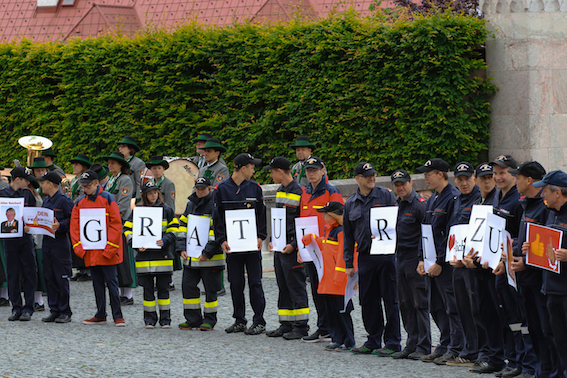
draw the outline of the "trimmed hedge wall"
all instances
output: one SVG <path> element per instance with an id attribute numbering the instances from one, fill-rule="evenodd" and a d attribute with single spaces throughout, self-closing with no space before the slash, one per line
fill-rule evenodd
<path id="1" fill-rule="evenodd" d="M 296 160 L 289 146 L 298 135 L 309 135 L 319 146 L 315 154 L 324 159 L 332 178 L 351 178 L 354 165 L 361 160 L 372 162 L 383 175 L 401 167 L 412 171 L 431 156 L 439 156 L 452 163 L 467 159 L 474 163 L 487 148 L 490 105 L 487 98 L 496 88 L 488 81 L 470 73 L 487 68 L 476 48 L 483 45 L 488 33 L 482 20 L 446 12 L 414 19 L 392 18 L 379 14 L 361 19 L 353 11 L 312 22 L 298 21 L 287 24 L 269 25 L 244 24 L 221 28 L 206 28 L 191 23 L 172 33 L 153 30 L 134 38 L 111 36 L 57 43 L 35 43 L 28 41 L 0 45 L 0 123 L 5 136 L 0 142 L 0 162 L 10 167 L 12 158 L 23 158 L 26 152 L 16 144 L 19 137 L 32 134 L 45 136 L 53 140 L 59 164 L 69 168 L 66 162 L 81 151 L 95 159 L 117 148 L 115 142 L 127 134 L 137 137 L 143 150 L 140 154 L 143 159 L 155 154 L 178 156 L 194 156 L 193 138 L 201 132 L 211 132 L 225 143 L 229 150 L 224 156 L 228 163 L 240 152 L 248 152 L 267 161 L 278 154 Z M 270 181 L 265 171 L 255 177 L 262 182 Z"/>

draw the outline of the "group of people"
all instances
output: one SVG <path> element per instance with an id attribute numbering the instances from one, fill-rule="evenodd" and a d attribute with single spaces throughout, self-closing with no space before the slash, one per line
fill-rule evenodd
<path id="1" fill-rule="evenodd" d="M 162 156 L 153 156 L 147 164 L 134 156 L 140 149 L 134 138 L 127 136 L 117 143 L 120 149 L 103 158 L 109 165 L 92 164 L 83 153 L 72 160 L 75 177 L 71 183 L 71 197 L 61 193 L 62 171 L 52 162 L 52 151 L 33 161 L 32 174 L 23 167 L 13 168 L 9 185 L 0 190 L 0 197 L 25 198 L 25 206 L 36 206 L 38 199 L 55 213 L 54 229 L 56 237 L 42 240 L 42 265 L 50 312 L 43 322 L 70 322 L 69 281 L 71 274 L 71 251 L 93 283 L 98 312 L 84 324 L 106 324 L 105 285 L 109 292 L 114 324 L 124 326 L 121 305 L 133 303 L 131 288 L 138 284 L 144 288 L 143 303 L 145 328 L 171 328 L 169 289 L 176 264 L 183 268 L 182 289 L 185 321 L 177 326 L 181 329 L 213 330 L 217 322 L 218 294 L 222 287 L 222 273 L 226 267 L 233 306 L 234 323 L 224 330 L 228 333 L 263 334 L 311 343 L 326 342 L 325 350 L 422 361 L 441 365 L 469 367 L 473 373 L 492 373 L 500 377 L 563 377 L 567 363 L 567 271 L 556 274 L 526 264 L 528 223 L 567 230 L 567 173 L 560 171 L 547 172 L 539 162 L 530 161 L 519 164 L 508 154 L 478 165 L 463 161 L 452 167 L 441 158 L 432 158 L 418 168 L 432 193 L 427 200 L 415 191 L 410 173 L 400 168 L 391 174 L 393 190 L 377 185 L 374 165 L 362 161 L 353 168 L 358 190 L 345 201 L 335 186 L 331 185 L 323 160 L 313 155 L 316 145 L 302 135 L 291 145 L 299 162 L 292 164 L 286 157 L 275 157 L 263 167 L 278 186 L 275 207 L 285 209 L 286 243 L 281 251 L 268 244 L 274 255 L 274 267 L 279 291 L 277 307 L 280 326 L 267 332 L 264 314 L 266 304 L 262 284 L 261 248 L 267 236 L 267 213 L 261 186 L 251 178 L 262 161 L 245 152 L 235 156 L 232 175 L 220 155 L 227 150 L 220 141 L 205 133 L 194 139 L 198 154 L 192 159 L 199 168 L 199 176 L 182 217 L 175 217 L 175 187 L 164 175 L 169 166 Z M 476 250 L 465 251 L 462 260 L 445 261 L 449 231 L 453 225 L 468 224 L 473 205 L 492 205 L 494 214 L 503 217 L 513 241 L 514 258 L 510 266 L 516 275 L 517 289 L 508 284 L 504 260 L 494 270 L 481 263 Z M 31 235 L 26 233 L 21 237 L 4 239 L 5 267 L 12 312 L 9 320 L 30 320 L 38 290 L 37 259 Z M 163 207 L 163 235 L 154 248 L 132 248 L 132 199 L 138 206 Z M 388 206 L 398 206 L 396 254 L 371 254 L 370 209 Z M 252 209 L 256 217 L 257 248 L 247 252 L 232 252 L 227 238 L 226 211 Z M 81 208 L 106 208 L 107 245 L 101 251 L 82 248 L 79 225 Z M 356 347 L 351 314 L 353 301 L 343 302 L 347 281 L 358 273 L 359 299 L 368 340 Z M 187 239 L 195 230 L 188 229 L 190 215 L 210 219 L 210 235 L 199 257 L 187 256 Z M 435 263 L 425 272 L 422 239 L 422 224 L 431 226 L 436 254 Z M 322 278 L 313 262 L 303 261 L 298 247 L 316 242 L 323 256 Z M 318 221 L 318 234 L 307 234 L 297 241 L 295 218 L 316 216 Z M 306 279 L 308 275 L 317 318 L 311 334 Z M 248 326 L 244 293 L 247 276 L 253 320 Z M 431 344 L 430 313 L 441 333 L 437 346 Z M 554 253 L 562 268 L 567 259 L 567 240 Z M 405 347 L 401 346 L 401 325 L 408 334 Z M 153 174 L 152 180 L 141 180 L 147 167 Z M 199 282 L 203 283 L 206 297 L 202 306 Z M 453 170 L 456 187 L 449 182 L 448 172 Z"/>

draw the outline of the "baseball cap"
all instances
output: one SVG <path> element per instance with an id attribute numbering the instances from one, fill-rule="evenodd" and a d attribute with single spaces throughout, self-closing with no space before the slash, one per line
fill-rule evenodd
<path id="1" fill-rule="evenodd" d="M 94 179 L 98 180 L 98 175 L 95 171 L 91 170 L 87 170 L 81 174 L 79 181 L 79 183 L 91 183 Z"/>
<path id="2" fill-rule="evenodd" d="M 481 177 L 487 175 L 493 175 L 493 168 L 491 164 L 487 162 L 479 164 L 476 168 L 476 177 Z"/>
<path id="3" fill-rule="evenodd" d="M 267 170 L 268 169 L 277 169 L 290 170 L 291 168 L 291 162 L 287 159 L 284 157 L 279 156 L 274 158 L 270 161 L 269 165 L 264 166 L 263 169 Z"/>
<path id="4" fill-rule="evenodd" d="M 512 168 L 516 168 L 518 165 L 515 159 L 510 155 L 500 155 L 497 157 L 492 162 L 488 163 L 492 165 L 497 165 L 503 168 L 508 168 L 508 167 Z"/>
<path id="5" fill-rule="evenodd" d="M 410 174 L 406 171 L 402 169 L 398 169 L 400 170 L 397 170 L 391 174 L 391 181 L 392 183 L 401 182 L 405 183 L 411 180 L 411 178 Z"/>
<path id="6" fill-rule="evenodd" d="M 376 174 L 376 171 L 373 165 L 369 163 L 365 162 L 361 162 L 355 167 L 354 172 L 354 176 L 361 175 L 365 177 L 372 176 L 370 175 Z"/>
<path id="7" fill-rule="evenodd" d="M 516 175 L 520 174 L 526 177 L 530 177 L 537 180 L 541 180 L 545 176 L 546 172 L 544 168 L 539 162 L 535 161 L 528 161 L 523 163 L 515 169 L 508 170 L 512 175 Z"/>
<path id="8" fill-rule="evenodd" d="M 541 180 L 534 183 L 533 184 L 534 187 L 543 187 L 547 185 L 552 185 L 560 187 L 567 187 L 567 173 L 560 170 L 555 170 L 550 172 Z"/>
<path id="9" fill-rule="evenodd" d="M 317 209 L 317 212 L 324 213 L 333 213 L 339 215 L 343 215 L 344 207 L 344 205 L 339 202 L 328 202 L 324 207 Z"/>
<path id="10" fill-rule="evenodd" d="M 26 179 L 31 182 L 35 182 L 36 181 L 35 177 L 31 174 L 31 170 L 28 168 L 20 167 L 16 167 L 10 172 L 12 179 L 19 177 L 20 178 Z"/>
<path id="11" fill-rule="evenodd" d="M 454 176 L 456 177 L 460 175 L 464 175 L 468 177 L 471 177 L 475 172 L 475 168 L 470 163 L 466 162 L 461 162 L 456 165 L 454 169 Z"/>
<path id="12" fill-rule="evenodd" d="M 322 160 L 318 157 L 311 157 L 305 161 L 304 164 L 304 168 L 311 168 L 322 169 L 324 168 L 324 164 Z"/>
<path id="13" fill-rule="evenodd" d="M 258 165 L 261 164 L 261 159 L 257 159 L 252 156 L 251 154 L 247 153 L 241 153 L 236 156 L 234 160 L 234 166 L 237 167 L 241 167 L 250 164 Z"/>
<path id="14" fill-rule="evenodd" d="M 209 179 L 205 177 L 201 177 L 197 179 L 195 183 L 195 187 L 207 187 L 211 186 L 211 183 Z"/>
<path id="15" fill-rule="evenodd" d="M 61 178 L 57 173 L 53 171 L 49 171 L 40 177 L 35 180 L 40 181 L 49 181 L 57 185 L 59 185 L 61 182 Z"/>
<path id="16" fill-rule="evenodd" d="M 143 193 L 147 193 L 155 189 L 155 190 L 159 190 L 159 188 L 151 181 L 146 181 L 142 186 L 142 191 Z"/>
<path id="17" fill-rule="evenodd" d="M 448 163 L 442 159 L 438 158 L 434 158 L 429 160 L 422 166 L 417 168 L 417 171 L 424 173 L 436 170 L 443 172 L 448 172 L 450 168 L 450 167 L 449 163 Z"/>

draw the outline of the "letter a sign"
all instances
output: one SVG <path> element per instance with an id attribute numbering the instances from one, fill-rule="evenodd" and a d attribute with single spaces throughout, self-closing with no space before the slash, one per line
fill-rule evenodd
<path id="1" fill-rule="evenodd" d="M 134 208 L 132 219 L 133 226 L 132 245 L 133 248 L 141 248 L 160 249 L 162 248 L 155 243 L 162 238 L 162 232 L 163 228 L 162 224 L 163 216 L 163 207 L 148 207 L 140 206 Z"/>
<path id="2" fill-rule="evenodd" d="M 231 253 L 236 252 L 243 252 L 258 251 L 258 240 L 256 223 L 255 210 L 253 209 L 238 209 L 236 210 L 228 210 L 225 212 L 226 222 L 227 241 Z"/>
<path id="3" fill-rule="evenodd" d="M 106 208 L 81 208 L 79 213 L 80 223 L 80 240 L 84 250 L 102 250 L 107 246 Z"/>
<path id="4" fill-rule="evenodd" d="M 201 216 L 190 214 L 188 217 L 187 229 L 186 248 L 187 256 L 195 258 L 199 258 L 203 250 L 209 239 L 209 233 L 211 225 L 211 218 L 206 216 Z"/>
<path id="5" fill-rule="evenodd" d="M 376 207 L 370 209 L 370 227 L 373 237 L 371 246 L 370 254 L 394 254 L 396 246 L 396 230 L 398 207 L 396 206 L 389 206 L 385 207 Z"/>

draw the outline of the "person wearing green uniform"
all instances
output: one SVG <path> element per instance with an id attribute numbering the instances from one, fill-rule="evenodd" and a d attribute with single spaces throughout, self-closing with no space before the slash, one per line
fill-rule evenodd
<path id="1" fill-rule="evenodd" d="M 139 158 L 135 156 L 141 149 L 134 137 L 130 136 L 124 136 L 122 140 L 118 144 L 118 151 L 124 155 L 124 159 L 129 163 L 129 170 L 128 174 L 133 182 L 133 189 L 131 193 L 132 198 L 136 198 L 136 203 L 141 202 L 141 192 L 140 188 L 141 182 L 141 176 L 144 174 L 146 167 L 145 163 Z"/>
<path id="2" fill-rule="evenodd" d="M 171 207 L 175 211 L 175 184 L 169 179 L 165 177 L 164 173 L 169 167 L 169 163 L 163 159 L 163 156 L 153 156 L 150 158 L 150 162 L 146 163 L 146 167 L 151 170 L 154 178 L 154 183 L 159 189 L 162 195 L 163 202 Z"/>
<path id="3" fill-rule="evenodd" d="M 42 155 L 44 158 L 48 169 L 55 172 L 61 177 L 66 177 L 66 175 L 63 169 L 55 164 L 54 165 L 54 160 L 57 156 L 55 152 L 51 149 L 53 148 L 49 148 L 47 149 L 42 151 Z"/>
<path id="4" fill-rule="evenodd" d="M 312 153 L 316 148 L 315 144 L 310 143 L 309 138 L 305 136 L 299 136 L 296 140 L 295 144 L 290 145 L 291 148 L 295 150 L 296 155 L 298 162 L 292 166 L 291 173 L 295 180 L 299 183 L 302 188 L 308 185 L 309 181 L 306 176 L 306 170 L 305 172 L 304 162 L 310 158 Z"/>
<path id="5" fill-rule="evenodd" d="M 204 146 L 206 164 L 199 169 L 199 177 L 204 177 L 210 180 L 213 188 L 220 182 L 221 182 L 229 177 L 229 171 L 226 165 L 221 161 L 220 154 L 227 151 L 227 150 L 218 139 L 213 138 L 208 140 L 207 140 Z"/>

